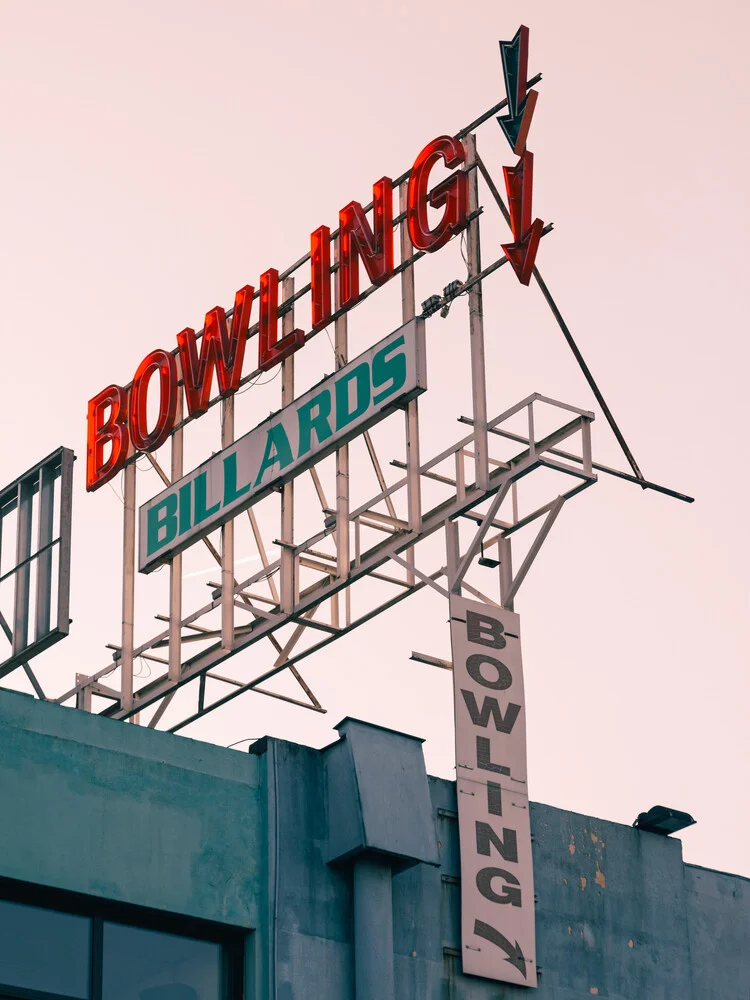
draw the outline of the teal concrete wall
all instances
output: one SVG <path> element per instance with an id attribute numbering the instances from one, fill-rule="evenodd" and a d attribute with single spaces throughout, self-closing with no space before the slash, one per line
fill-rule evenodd
<path id="1" fill-rule="evenodd" d="M 333 754 L 272 739 L 260 741 L 249 755 L 0 692 L 0 876 L 255 930 L 247 939 L 246 1000 L 354 1000 L 354 964 L 352 872 L 346 864 L 331 864 L 331 831 L 350 806 L 325 765 Z M 535 1000 L 746 1000 L 750 994 L 750 883 L 748 879 L 683 864 L 680 841 L 532 802 L 531 806 L 539 977 Z M 417 864 L 393 876 L 395 1000 L 520 1000 L 531 995 L 526 989 L 466 976 L 461 971 L 459 848 L 455 783 L 430 777 L 427 821 L 435 824 L 439 865 Z M 388 803 L 386 769 L 372 767 L 357 785 L 358 798 Z M 398 810 L 407 824 L 409 804 L 401 801 Z"/>
<path id="2" fill-rule="evenodd" d="M 750 996 L 750 879 L 690 865 L 685 865 L 685 881 L 694 997 L 718 997 L 745 1000 Z"/>
<path id="3" fill-rule="evenodd" d="M 264 852 L 258 757 L 44 703 L 0 690 L 0 876 L 249 928 L 259 925 Z"/>
<path id="4" fill-rule="evenodd" d="M 631 827 L 531 803 L 539 986 L 533 993 L 535 1000 L 746 1000 L 750 994 L 750 883 L 742 878 L 684 865 L 680 840 L 638 831 Z M 267 965 L 276 971 L 267 995 L 279 1000 L 352 1000 L 354 993 L 351 871 L 328 863 L 327 813 L 335 825 L 336 804 L 327 799 L 323 752 L 269 739 L 258 748 L 274 778 L 268 787 L 277 789 L 269 831 L 269 866 L 276 873 L 268 888 Z M 459 845 L 455 783 L 430 777 L 429 784 L 440 859 L 439 868 L 422 863 L 393 876 L 393 904 L 396 999 L 405 1000 L 529 1000 L 530 990 L 463 975 L 461 966 Z"/>

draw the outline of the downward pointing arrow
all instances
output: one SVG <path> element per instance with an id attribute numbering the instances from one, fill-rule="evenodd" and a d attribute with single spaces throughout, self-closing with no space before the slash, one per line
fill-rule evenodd
<path id="1" fill-rule="evenodd" d="M 530 228 L 532 223 L 533 171 L 534 156 L 530 151 L 526 150 L 514 167 L 503 167 L 504 177 L 509 207 L 511 229 L 515 240 L 522 240 Z"/>
<path id="2" fill-rule="evenodd" d="M 502 63 L 509 109 L 511 116 L 515 118 L 526 98 L 526 84 L 528 69 L 528 59 L 529 31 L 528 27 L 521 25 L 512 40 L 499 42 Z"/>
<path id="3" fill-rule="evenodd" d="M 544 224 L 541 219 L 536 219 L 522 239 L 510 244 L 501 246 L 521 283 L 525 285 L 529 285 Z"/>
<path id="4" fill-rule="evenodd" d="M 517 969 L 527 979 L 526 961 L 517 940 L 513 946 L 508 939 L 493 927 L 483 921 L 475 920 L 474 930 L 475 934 L 500 948 L 507 956 L 506 960 Z"/>
<path id="5" fill-rule="evenodd" d="M 514 152 L 520 155 L 524 150 L 538 96 L 538 91 L 531 90 L 519 107 L 517 113 L 506 116 L 497 116 L 497 120 Z"/>
<path id="6" fill-rule="evenodd" d="M 527 93 L 526 86 L 528 65 L 529 29 L 522 24 L 512 40 L 499 42 L 509 113 L 505 116 L 498 116 L 497 120 L 513 150 L 520 155 L 524 150 L 538 94 L 533 90 Z"/>
<path id="7" fill-rule="evenodd" d="M 533 154 L 526 150 L 515 167 L 504 167 L 504 176 L 509 205 L 510 223 L 515 241 L 502 247 L 520 282 L 525 285 L 529 284 L 544 223 L 538 218 L 532 223 L 533 167 Z"/>

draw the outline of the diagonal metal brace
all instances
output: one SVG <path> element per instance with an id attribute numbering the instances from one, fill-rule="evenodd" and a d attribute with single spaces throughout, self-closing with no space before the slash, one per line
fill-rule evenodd
<path id="1" fill-rule="evenodd" d="M 467 571 L 480 549 L 482 543 L 489 529 L 492 525 L 496 515 L 512 484 L 510 477 L 500 488 L 493 499 L 467 551 L 458 565 L 454 579 L 450 582 L 451 592 L 456 594 L 460 593 L 463 579 Z"/>
<path id="2" fill-rule="evenodd" d="M 431 577 L 417 569 L 414 565 L 395 553 L 390 553 L 390 559 L 400 565 L 408 571 L 412 573 L 425 584 L 431 587 L 443 596 L 448 598 L 450 594 Z"/>
<path id="3" fill-rule="evenodd" d="M 513 599 L 524 580 L 531 566 L 562 508 L 565 501 L 565 496 L 558 496 L 552 505 L 543 524 L 518 571 L 514 576 L 508 591 L 502 595 L 502 605 L 509 610 L 513 610 Z"/>

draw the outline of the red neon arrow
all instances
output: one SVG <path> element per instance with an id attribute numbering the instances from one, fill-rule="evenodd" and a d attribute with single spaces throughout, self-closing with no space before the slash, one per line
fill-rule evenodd
<path id="1" fill-rule="evenodd" d="M 537 218 L 532 224 L 533 164 L 533 154 L 528 150 L 523 153 L 515 167 L 503 167 L 510 217 L 510 222 L 515 242 L 502 247 L 516 274 L 522 284 L 529 284 L 544 223 Z"/>
<path id="2" fill-rule="evenodd" d="M 534 156 L 530 151 L 525 151 L 514 167 L 503 167 L 506 190 L 509 204 L 511 229 L 516 240 L 521 240 L 531 226 L 532 220 L 533 164 Z"/>
<path id="3" fill-rule="evenodd" d="M 522 239 L 510 244 L 502 245 L 502 249 L 510 262 L 520 282 L 525 285 L 529 285 L 544 224 L 541 219 L 536 219 Z"/>

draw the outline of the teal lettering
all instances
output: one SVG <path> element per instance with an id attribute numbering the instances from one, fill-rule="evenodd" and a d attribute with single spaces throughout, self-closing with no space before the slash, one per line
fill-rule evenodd
<path id="1" fill-rule="evenodd" d="M 178 498 L 176 493 L 171 493 L 158 503 L 149 509 L 147 515 L 147 551 L 149 556 L 175 539 L 178 527 L 177 520 Z"/>
<path id="2" fill-rule="evenodd" d="M 254 486 L 259 485 L 266 470 L 278 464 L 280 472 L 293 462 L 293 456 L 287 435 L 282 424 L 275 424 L 268 429 L 264 456 Z"/>
<path id="3" fill-rule="evenodd" d="M 221 505 L 219 501 L 210 508 L 206 508 L 207 498 L 207 472 L 204 471 L 197 476 L 194 481 L 195 485 L 195 517 L 194 524 L 197 526 L 220 509 Z"/>
<path id="4" fill-rule="evenodd" d="M 322 444 L 333 433 L 329 420 L 332 404 L 330 391 L 326 389 L 315 396 L 309 401 L 301 405 L 297 412 L 299 431 L 299 445 L 298 458 L 303 456 L 311 450 L 312 444 L 312 432 L 315 432 L 318 444 Z M 313 416 L 313 409 L 317 408 L 317 412 Z"/>
<path id="5" fill-rule="evenodd" d="M 387 356 L 406 343 L 403 335 L 395 341 L 376 353 L 373 358 L 372 369 L 373 387 L 377 388 L 390 380 L 390 384 L 380 392 L 374 395 L 372 403 L 377 404 L 395 393 L 405 384 L 407 375 L 406 358 L 404 351 L 400 351 L 395 357 L 390 358 Z"/>
<path id="6" fill-rule="evenodd" d="M 336 429 L 339 430 L 345 427 L 364 413 L 370 404 L 370 371 L 368 362 L 358 365 L 337 381 L 335 386 L 336 404 Z M 349 409 L 350 397 L 350 384 L 355 380 L 356 400 L 353 409 Z"/>
<path id="7" fill-rule="evenodd" d="M 179 488 L 179 534 L 182 535 L 190 529 L 192 522 L 192 511 L 191 507 L 192 487 L 192 481 L 190 481 Z"/>
<path id="8" fill-rule="evenodd" d="M 224 474 L 224 495 L 223 504 L 225 507 L 233 502 L 243 495 L 249 492 L 252 484 L 249 482 L 238 488 L 237 483 L 237 455 L 235 451 L 223 460 Z"/>

